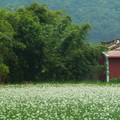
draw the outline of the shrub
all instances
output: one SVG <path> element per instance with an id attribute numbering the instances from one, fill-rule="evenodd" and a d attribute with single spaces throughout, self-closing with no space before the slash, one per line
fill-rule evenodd
<path id="1" fill-rule="evenodd" d="M 120 83 L 120 77 L 116 78 L 114 78 L 110 79 L 110 83 Z"/>
<path id="2" fill-rule="evenodd" d="M 6 78 L 9 73 L 9 69 L 8 66 L 7 66 L 4 64 L 0 64 L 0 83 L 5 81 Z"/>

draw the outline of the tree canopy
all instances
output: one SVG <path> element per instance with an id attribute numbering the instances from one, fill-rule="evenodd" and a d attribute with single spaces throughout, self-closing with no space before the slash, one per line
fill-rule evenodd
<path id="1" fill-rule="evenodd" d="M 13 11 L 11 10 L 2 9 L 0 12 L 0 59 L 0 70 L 2 75 L 1 80 L 3 76 L 5 81 L 13 82 L 32 81 L 40 81 L 45 80 L 43 81 L 50 80 L 48 81 L 55 80 L 81 80 L 90 70 L 90 66 L 94 66 L 97 65 L 99 57 L 101 51 L 107 48 L 104 46 L 91 46 L 88 41 L 88 36 L 91 29 L 90 24 L 86 23 L 79 25 L 73 24 L 71 18 L 64 10 L 52 11 L 47 8 L 45 4 L 39 4 L 34 2 L 30 5 L 23 8 L 19 8 Z"/>

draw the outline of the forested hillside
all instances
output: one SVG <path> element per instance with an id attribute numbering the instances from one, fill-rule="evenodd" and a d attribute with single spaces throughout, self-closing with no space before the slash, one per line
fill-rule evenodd
<path id="1" fill-rule="evenodd" d="M 92 27 L 92 31 L 91 34 L 90 39 L 93 40 L 93 43 L 98 43 L 101 41 L 109 41 L 114 39 L 115 38 L 119 38 L 120 36 L 120 32 L 119 34 L 120 28 L 120 1 L 118 0 L 55 0 L 57 1 L 53 0 L 3 0 L 5 1 L 0 1 L 0 8 L 2 8 L 6 6 L 8 6 L 12 8 L 19 7 L 23 7 L 35 1 L 39 3 L 44 3 L 48 5 L 50 9 L 55 10 L 65 9 L 67 12 L 72 18 L 73 23 L 78 24 L 89 22 Z"/>
<path id="2" fill-rule="evenodd" d="M 38 81 L 45 80 L 43 81 L 60 80 L 81 80 L 88 73 L 93 72 L 97 72 L 95 68 L 98 64 L 99 55 L 100 55 L 102 51 L 106 49 L 106 47 L 98 45 L 99 46 L 94 46 L 90 45 L 87 41 L 88 37 L 91 27 L 88 23 L 79 25 L 71 23 L 71 17 L 62 10 L 56 11 L 50 11 L 45 5 L 36 3 L 32 3 L 31 5 L 21 8 L 19 8 L 14 11 L 8 11 L 5 9 L 0 10 L 0 82 L 11 82 L 34 81 Z"/>

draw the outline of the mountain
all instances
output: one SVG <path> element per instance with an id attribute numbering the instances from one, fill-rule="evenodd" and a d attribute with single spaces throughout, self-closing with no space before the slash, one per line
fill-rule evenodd
<path id="1" fill-rule="evenodd" d="M 37 2 L 43 4 L 47 4 L 49 8 L 49 9 L 54 11 L 56 10 L 65 9 L 66 11 L 72 18 L 73 23 L 78 24 L 80 24 L 88 22 L 92 26 L 92 30 L 89 37 L 93 44 L 97 44 L 101 41 L 110 41 L 116 38 L 120 38 L 120 1 L 118 0 L 5 0 L 1 2 L 0 3 L 0 8 L 3 8 L 8 6 L 13 9 L 13 8 L 18 7 L 23 7 L 28 5 L 33 2 Z"/>

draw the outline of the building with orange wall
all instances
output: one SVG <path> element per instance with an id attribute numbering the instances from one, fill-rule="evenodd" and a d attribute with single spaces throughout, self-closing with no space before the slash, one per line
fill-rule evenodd
<path id="1" fill-rule="evenodd" d="M 102 74 L 100 76 L 100 80 L 103 81 L 109 82 L 111 80 L 109 79 L 116 78 L 120 77 L 120 51 L 110 51 L 108 52 L 103 52 L 100 59 L 99 64 L 101 65 L 105 65 L 105 67 Z"/>

